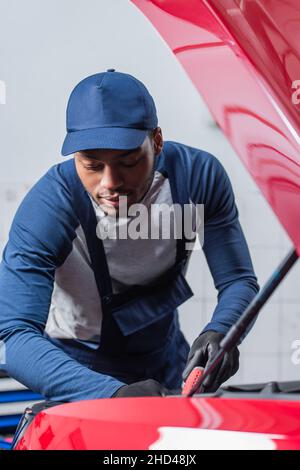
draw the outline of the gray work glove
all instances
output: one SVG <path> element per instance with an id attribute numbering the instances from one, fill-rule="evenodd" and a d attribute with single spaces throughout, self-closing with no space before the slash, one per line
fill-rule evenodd
<path id="1" fill-rule="evenodd" d="M 155 380 L 151 379 L 145 380 L 122 386 L 111 396 L 114 397 L 129 397 L 150 396 L 165 396 L 173 393 Z"/>
<path id="2" fill-rule="evenodd" d="M 211 361 L 220 348 L 219 345 L 225 335 L 211 330 L 208 330 L 197 337 L 192 345 L 188 356 L 187 363 L 182 375 L 184 382 L 194 367 L 199 366 L 204 367 L 204 371 L 211 363 Z M 239 351 L 237 347 L 234 347 L 232 351 L 225 354 L 223 358 L 212 372 L 204 381 L 199 391 L 203 393 L 209 392 L 213 393 L 227 380 L 236 373 L 239 367 Z"/>

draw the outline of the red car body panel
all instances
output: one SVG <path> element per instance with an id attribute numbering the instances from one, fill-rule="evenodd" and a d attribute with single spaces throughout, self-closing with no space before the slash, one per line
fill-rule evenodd
<path id="1" fill-rule="evenodd" d="M 207 448 L 209 441 L 217 449 L 225 442 L 226 448 L 251 445 L 256 448 L 293 449 L 300 449 L 300 402 L 283 400 L 249 399 L 164 397 L 103 399 L 59 405 L 39 413 L 17 445 L 17 450 L 28 449 L 43 450 L 64 449 L 68 450 L 113 449 L 198 449 Z M 255 439 L 251 443 L 251 436 Z"/>
<path id="2" fill-rule="evenodd" d="M 300 105 L 291 101 L 297 90 L 292 87 L 300 77 L 300 9 L 298 0 L 286 0 L 282 2 L 274 0 L 152 0 L 131 0 L 150 20 L 167 43 L 206 102 L 217 122 L 227 136 L 268 201 L 300 254 L 300 182 L 299 151 Z M 86 401 L 56 406 L 38 414 L 17 444 L 17 449 L 188 449 L 215 448 L 257 448 L 300 449 L 300 402 L 295 399 L 260 399 L 201 397 L 187 398 L 183 397 L 108 399 Z"/>

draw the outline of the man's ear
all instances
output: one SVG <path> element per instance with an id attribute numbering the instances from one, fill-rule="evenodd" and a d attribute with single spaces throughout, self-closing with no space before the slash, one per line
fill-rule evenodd
<path id="1" fill-rule="evenodd" d="M 163 140 L 162 131 L 160 127 L 158 127 L 154 130 L 153 139 L 153 143 L 154 147 L 155 155 L 158 155 L 161 151 L 163 147 Z"/>

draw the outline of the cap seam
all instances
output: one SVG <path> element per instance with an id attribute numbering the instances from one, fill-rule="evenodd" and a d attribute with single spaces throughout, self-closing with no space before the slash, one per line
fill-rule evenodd
<path id="1" fill-rule="evenodd" d="M 137 130 L 145 131 L 152 130 L 151 128 L 138 128 L 134 127 L 118 126 L 113 126 L 110 125 L 106 126 L 101 126 L 93 127 L 89 128 L 72 130 L 70 128 L 67 132 L 67 133 L 78 132 L 84 132 L 84 131 L 97 129 L 110 128 L 130 129 Z"/>

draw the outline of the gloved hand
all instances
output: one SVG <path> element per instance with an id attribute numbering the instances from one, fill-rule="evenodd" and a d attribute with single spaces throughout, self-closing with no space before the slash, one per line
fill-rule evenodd
<path id="1" fill-rule="evenodd" d="M 150 396 L 163 396 L 168 395 L 173 393 L 170 391 L 155 380 L 151 379 L 145 380 L 122 386 L 111 396 L 114 397 L 127 397 Z"/>
<path id="2" fill-rule="evenodd" d="M 183 380 L 186 381 L 188 376 L 195 366 L 200 366 L 205 368 L 203 374 L 210 364 L 217 351 L 220 349 L 219 344 L 225 335 L 212 330 L 208 330 L 197 337 L 192 345 L 188 356 L 187 363 L 182 375 Z M 239 365 L 239 351 L 236 346 L 230 353 L 226 353 L 215 369 L 204 381 L 200 388 L 200 392 L 215 392 L 221 385 L 224 382 L 237 372 Z"/>

